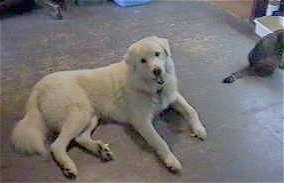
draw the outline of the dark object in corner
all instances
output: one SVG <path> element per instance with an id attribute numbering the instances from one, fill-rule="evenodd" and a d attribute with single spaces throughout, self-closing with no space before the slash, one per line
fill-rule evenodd
<path id="1" fill-rule="evenodd" d="M 56 19 L 63 19 L 62 10 L 67 8 L 66 7 L 65 0 L 0 0 L 0 15 L 4 15 L 4 16 L 16 14 L 22 14 L 25 12 L 30 11 L 37 6 L 41 7 L 47 10 L 48 10 L 48 12 L 52 13 Z"/>
<path id="2" fill-rule="evenodd" d="M 63 20 L 62 10 L 67 8 L 66 7 L 65 0 L 35 0 L 36 4 L 41 7 L 42 7 L 50 12 L 54 14 L 55 19 L 61 20 L 62 18 Z"/>
<path id="3" fill-rule="evenodd" d="M 251 13 L 251 17 L 249 18 L 253 21 L 256 18 L 264 16 L 266 12 L 266 10 L 269 0 L 253 0 L 253 7 Z"/>
<path id="4" fill-rule="evenodd" d="M 24 12 L 31 11 L 32 9 L 35 5 L 34 0 L 0 0 L 0 15 L 9 14 L 23 14 Z"/>
<path id="5" fill-rule="evenodd" d="M 273 74 L 274 70 L 279 67 L 279 68 L 283 69 L 284 65 L 283 56 L 284 47 L 283 38 L 283 29 L 282 29 L 269 34 L 260 40 L 250 52 L 248 56 L 249 64 L 250 65 L 246 67 L 237 72 L 234 73 L 227 77 L 223 80 L 223 83 L 231 83 L 244 76 L 251 76 L 255 75 L 263 77 Z"/>

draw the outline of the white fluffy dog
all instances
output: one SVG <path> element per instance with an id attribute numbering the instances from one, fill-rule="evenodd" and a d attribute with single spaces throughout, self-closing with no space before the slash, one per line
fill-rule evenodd
<path id="1" fill-rule="evenodd" d="M 45 145 L 46 134 L 50 131 L 57 131 L 59 134 L 55 141 L 50 145 L 50 150 L 56 160 L 62 168 L 63 174 L 70 178 L 75 178 L 77 174 L 77 169 L 75 164 L 68 155 L 66 150 L 71 140 L 75 140 L 79 144 L 88 150 L 99 155 L 102 159 L 107 160 L 113 159 L 109 146 L 101 141 L 96 141 L 91 138 L 91 134 L 93 130 L 98 124 L 99 118 L 110 118 L 117 121 L 130 123 L 154 149 L 166 166 L 172 171 L 177 172 L 182 168 L 181 164 L 169 148 L 165 141 L 161 138 L 152 125 L 152 121 L 154 114 L 166 108 L 171 104 L 177 111 L 181 112 L 192 127 L 193 133 L 198 137 L 203 139 L 207 136 L 206 131 L 199 119 L 198 114 L 186 101 L 182 95 L 178 92 L 174 64 L 171 58 L 171 53 L 168 41 L 169 40 L 153 36 L 142 39 L 130 46 L 125 56 L 123 61 L 101 68 L 90 70 L 67 71 L 57 72 L 49 75 L 45 77 L 34 86 L 27 104 L 27 110 L 25 116 L 16 126 L 12 135 L 12 139 L 14 144 L 17 149 L 31 153 L 39 153 L 43 155 L 48 154 Z"/>

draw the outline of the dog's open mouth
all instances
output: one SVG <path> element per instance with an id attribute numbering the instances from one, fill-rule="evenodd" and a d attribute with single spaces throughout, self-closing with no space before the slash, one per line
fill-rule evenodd
<path id="1" fill-rule="evenodd" d="M 158 77 L 154 79 L 152 79 L 160 85 L 162 85 L 166 82 L 165 81 L 162 77 Z"/>

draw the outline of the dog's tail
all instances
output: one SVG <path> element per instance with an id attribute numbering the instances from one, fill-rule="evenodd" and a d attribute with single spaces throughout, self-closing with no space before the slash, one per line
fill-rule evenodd
<path id="1" fill-rule="evenodd" d="M 45 141 L 47 128 L 45 123 L 39 110 L 38 103 L 38 93 L 35 89 L 34 91 L 32 91 L 31 95 L 27 104 L 27 111 L 23 119 L 19 121 L 17 125 L 15 127 L 12 133 L 12 142 L 16 150 L 30 154 L 37 153 L 38 153 L 44 156 L 47 156 L 48 154 L 44 144 Z"/>

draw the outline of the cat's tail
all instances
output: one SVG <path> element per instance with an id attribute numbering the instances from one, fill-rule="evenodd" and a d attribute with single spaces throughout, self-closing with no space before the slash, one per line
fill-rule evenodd
<path id="1" fill-rule="evenodd" d="M 249 67 L 246 67 L 234 73 L 233 73 L 229 76 L 223 79 L 222 83 L 232 83 L 237 80 L 245 76 L 249 76 L 252 75 L 253 72 L 251 67 L 247 66 Z"/>

